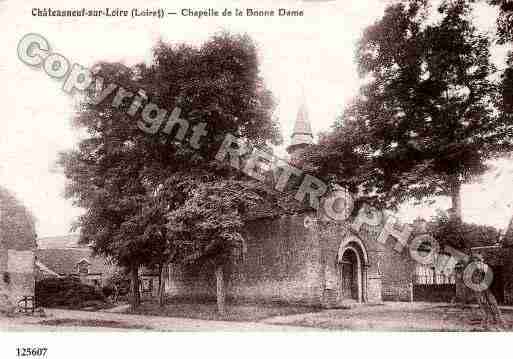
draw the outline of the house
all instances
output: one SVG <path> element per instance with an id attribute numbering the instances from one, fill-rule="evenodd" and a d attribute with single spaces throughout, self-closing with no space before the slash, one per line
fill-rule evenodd
<path id="1" fill-rule="evenodd" d="M 36 235 L 32 219 L 29 213 L 17 201 L 8 191 L 0 187 L 0 302 L 0 311 L 11 311 L 15 307 L 19 307 L 21 301 L 28 298 L 31 302 L 34 295 L 35 280 L 34 273 L 36 242 Z"/>
<path id="2" fill-rule="evenodd" d="M 378 303 L 384 300 L 394 300 L 413 301 L 412 281 L 417 265 L 410 257 L 407 250 L 399 251 L 394 250 L 395 240 L 390 237 L 385 244 L 377 240 L 384 224 L 384 217 L 375 227 L 363 223 L 356 231 L 346 222 L 323 222 L 315 219 L 316 213 L 296 203 L 284 201 L 276 206 L 266 203 L 252 210 L 242 231 L 244 239 L 244 261 L 233 260 L 221 269 L 226 285 L 225 291 L 228 298 L 240 301 L 276 302 L 303 304 L 315 306 L 334 307 L 356 302 Z M 215 264 L 206 260 L 198 263 L 183 265 L 174 264 L 169 267 L 166 290 L 169 297 L 216 298 L 216 285 Z M 314 141 L 306 107 L 303 103 L 299 109 L 292 137 L 292 143 L 288 150 L 292 157 L 296 156 Z"/>
<path id="3" fill-rule="evenodd" d="M 63 277 L 72 276 L 80 279 L 82 283 L 98 287 L 102 287 L 106 285 L 109 278 L 115 273 L 118 268 L 102 257 L 92 255 L 92 251 L 90 247 L 79 243 L 79 235 L 68 235 L 66 236 L 47 237 L 38 239 L 38 249 L 36 252 L 36 280 L 51 277 Z M 141 268 L 140 275 L 140 290 L 143 297 L 153 297 L 157 295 L 158 291 L 158 275 L 146 268 Z"/>
<path id="4" fill-rule="evenodd" d="M 106 259 L 101 257 L 93 256 L 91 248 L 86 245 L 79 244 L 79 235 L 66 235 L 68 236 L 47 237 L 38 239 L 38 248 L 36 252 L 36 258 L 37 278 L 73 276 L 79 278 L 83 283 L 99 287 L 105 285 L 107 280 L 116 270 L 115 266 L 108 263 Z"/>

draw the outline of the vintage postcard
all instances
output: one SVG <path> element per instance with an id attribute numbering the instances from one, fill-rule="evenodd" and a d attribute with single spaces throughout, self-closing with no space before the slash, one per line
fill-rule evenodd
<path id="1" fill-rule="evenodd" d="M 116 350 L 109 338 L 122 340 L 125 357 L 140 357 L 142 348 L 156 349 L 170 340 L 209 352 L 219 341 L 203 347 L 190 334 L 226 334 L 227 344 L 243 332 L 250 338 L 268 333 L 249 355 L 284 356 L 288 352 L 270 351 L 264 343 L 314 332 L 317 339 L 287 342 L 299 356 L 315 356 L 313 343 L 340 333 L 357 336 L 355 348 L 344 355 L 380 356 L 387 343 L 372 345 L 369 353 L 361 353 L 370 332 L 420 332 L 433 341 L 425 332 L 511 332 L 513 321 L 513 0 L 431 0 L 121 1 L 4 1 L 0 1 L 1 100 L 3 105 L 0 136 L 0 329 L 7 340 L 4 349 L 8 358 L 108 357 Z M 141 336 L 153 333 L 161 339 L 151 345 Z M 59 352 L 63 345 L 75 346 L 74 354 Z M 128 340 L 135 332 L 144 339 Z M 321 353 L 332 356 L 338 349 Z"/>

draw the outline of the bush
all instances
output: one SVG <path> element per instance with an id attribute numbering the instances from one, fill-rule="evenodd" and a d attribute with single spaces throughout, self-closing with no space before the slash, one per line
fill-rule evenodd
<path id="1" fill-rule="evenodd" d="M 102 293 L 92 286 L 81 283 L 79 279 L 69 277 L 65 278 L 49 278 L 36 282 L 35 289 L 35 296 L 38 307 L 39 306 L 51 308 L 56 308 L 60 307 L 78 309 L 83 308 L 87 302 L 96 301 L 106 302 L 105 297 Z"/>
<path id="2" fill-rule="evenodd" d="M 125 296 L 129 294 L 130 290 L 130 281 L 124 273 L 118 271 L 112 275 L 108 280 L 107 278 L 107 284 L 104 288 L 108 287 L 107 291 L 109 291 L 110 295 L 114 294 L 115 288 L 117 288 L 119 296 Z"/>
<path id="3" fill-rule="evenodd" d="M 102 288 L 102 292 L 104 296 L 108 298 L 109 297 L 114 294 L 114 288 L 112 286 L 108 285 L 103 287 Z"/>

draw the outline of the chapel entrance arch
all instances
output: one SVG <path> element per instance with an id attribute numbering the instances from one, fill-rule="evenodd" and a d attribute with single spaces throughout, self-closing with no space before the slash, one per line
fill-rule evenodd
<path id="1" fill-rule="evenodd" d="M 351 235 L 343 240 L 340 245 L 337 257 L 338 277 L 339 281 L 338 290 L 338 298 L 339 302 L 343 302 L 354 301 L 360 303 L 365 302 L 367 297 L 366 292 L 367 275 L 368 259 L 365 247 L 358 237 Z"/>

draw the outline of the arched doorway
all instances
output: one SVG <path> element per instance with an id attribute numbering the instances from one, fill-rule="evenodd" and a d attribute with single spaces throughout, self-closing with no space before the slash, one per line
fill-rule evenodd
<path id="1" fill-rule="evenodd" d="M 338 298 L 339 302 L 355 301 L 360 303 L 366 301 L 367 266 L 368 260 L 366 251 L 364 246 L 360 239 L 354 236 L 351 236 L 342 242 L 339 249 L 337 261 L 338 267 L 339 289 Z"/>
<path id="2" fill-rule="evenodd" d="M 339 270 L 341 271 L 340 275 L 341 281 L 341 291 L 340 295 L 343 300 L 354 300 L 358 301 L 358 278 L 359 266 L 357 254 L 355 251 L 349 248 L 344 253 L 340 261 Z"/>

